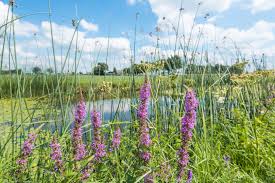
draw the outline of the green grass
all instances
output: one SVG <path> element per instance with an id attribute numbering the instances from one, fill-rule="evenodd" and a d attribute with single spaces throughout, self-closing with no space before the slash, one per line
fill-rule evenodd
<path id="1" fill-rule="evenodd" d="M 198 111 L 198 117 L 193 139 L 190 148 L 190 162 L 188 168 L 193 170 L 194 176 L 193 182 L 270 182 L 274 180 L 274 138 L 274 127 L 275 115 L 274 100 L 266 100 L 271 93 L 269 88 L 274 85 L 274 80 L 270 78 L 252 83 L 243 83 L 239 85 L 213 81 L 213 78 L 205 81 L 206 85 L 197 81 L 196 89 L 200 104 Z M 156 182 L 174 182 L 177 176 L 177 152 L 180 146 L 180 119 L 184 112 L 181 105 L 172 105 L 160 103 L 158 97 L 169 88 L 169 92 L 164 93 L 175 100 L 184 98 L 185 89 L 181 91 L 180 78 L 160 77 L 151 77 L 152 89 L 152 96 L 151 101 L 154 105 L 150 113 L 153 114 L 149 121 L 151 135 L 153 143 L 150 149 L 152 153 L 152 159 L 148 165 L 144 166 L 137 156 L 139 123 L 136 119 L 126 122 L 115 121 L 110 123 L 105 122 L 102 131 L 106 135 L 105 142 L 108 147 L 111 143 L 112 133 L 116 125 L 125 123 L 122 129 L 122 143 L 120 149 L 114 152 L 109 152 L 107 157 L 100 163 L 95 165 L 95 169 L 88 182 L 135 182 L 141 180 L 146 173 L 151 173 L 154 177 Z M 73 169 L 71 140 L 68 125 L 72 120 L 70 115 L 65 112 L 64 119 L 67 123 L 59 133 L 58 139 L 61 144 L 65 169 L 63 174 L 54 171 L 54 165 L 50 158 L 50 151 L 49 144 L 53 135 L 57 137 L 57 133 L 53 133 L 45 128 L 39 130 L 35 148 L 31 157 L 26 171 L 14 177 L 18 168 L 15 162 L 20 152 L 20 148 L 28 132 L 34 129 L 33 123 L 43 124 L 63 122 L 57 116 L 61 114 L 60 106 L 53 100 L 37 98 L 26 99 L 22 98 L 12 99 L 1 99 L 2 106 L 14 106 L 15 110 L 6 109 L 5 121 L 9 118 L 15 122 L 7 126 L 1 142 L 0 182 L 26 181 L 37 182 L 78 182 L 80 177 L 79 171 Z M 92 82 L 99 84 L 104 81 L 118 83 L 127 82 L 124 77 L 102 77 L 80 76 L 79 85 L 84 86 Z M 92 133 L 90 123 L 86 121 L 86 130 L 83 135 L 88 148 L 92 141 L 91 137 Z M 72 94 L 72 98 L 64 96 L 63 107 L 66 108 L 66 103 L 73 103 L 74 99 Z M 92 150 L 87 158 L 78 164 L 83 168 L 93 154 Z M 91 92 L 85 100 L 92 100 L 93 90 Z M 35 122 L 31 120 L 37 115 L 41 117 Z M 224 159 L 225 155 L 231 158 L 227 163 Z M 162 106 L 167 109 L 165 113 L 161 110 Z M 20 109 L 19 101 L 23 102 Z M 137 108 L 134 104 L 133 109 Z"/>

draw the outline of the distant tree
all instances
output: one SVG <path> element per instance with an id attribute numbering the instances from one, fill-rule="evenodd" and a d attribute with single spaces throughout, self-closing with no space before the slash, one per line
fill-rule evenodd
<path id="1" fill-rule="evenodd" d="M 181 58 L 177 55 L 173 56 L 172 56 L 165 60 L 164 61 L 164 70 L 168 71 L 169 74 L 170 72 L 175 70 L 178 69 L 182 68 L 182 63 Z"/>
<path id="2" fill-rule="evenodd" d="M 182 64 L 181 57 L 180 57 L 177 55 L 170 57 L 167 59 L 168 61 L 171 60 L 169 61 L 173 64 L 170 64 L 174 67 L 172 67 L 174 70 L 182 68 Z"/>
<path id="3" fill-rule="evenodd" d="M 116 75 L 118 74 L 116 67 L 114 67 L 113 70 L 113 74 Z"/>
<path id="4" fill-rule="evenodd" d="M 18 74 L 16 73 L 21 74 L 23 73 L 23 70 L 21 69 L 17 69 L 19 70 L 12 69 L 14 70 L 4 70 L 0 71 L 1 74 Z"/>
<path id="5" fill-rule="evenodd" d="M 134 64 L 133 66 L 133 70 L 134 74 L 141 74 L 145 72 L 143 66 L 142 68 L 142 64 Z"/>
<path id="6" fill-rule="evenodd" d="M 93 71 L 95 75 L 105 75 L 107 70 L 108 70 L 108 65 L 105 63 L 98 63 L 97 66 L 94 67 Z"/>
<path id="7" fill-rule="evenodd" d="M 52 74 L 54 72 L 52 68 L 47 68 L 46 71 L 47 73 Z"/>
<path id="8" fill-rule="evenodd" d="M 18 71 L 18 74 L 22 74 L 23 72 L 23 70 L 22 69 L 18 69 L 17 73 Z"/>
<path id="9" fill-rule="evenodd" d="M 245 68 L 248 63 L 247 61 L 238 61 L 230 67 L 230 72 L 236 74 L 240 74 L 244 73 L 245 69 Z"/>
<path id="10" fill-rule="evenodd" d="M 32 72 L 35 74 L 40 74 L 42 71 L 40 67 L 36 66 L 34 68 L 33 66 Z"/>
<path id="11" fill-rule="evenodd" d="M 129 75 L 131 73 L 131 69 L 129 68 L 124 68 L 123 70 L 123 74 Z"/>

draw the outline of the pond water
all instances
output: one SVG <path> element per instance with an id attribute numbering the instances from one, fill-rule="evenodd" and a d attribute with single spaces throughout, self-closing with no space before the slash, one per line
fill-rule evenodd
<path id="1" fill-rule="evenodd" d="M 116 99 L 104 100 L 100 100 L 93 102 L 89 102 L 86 104 L 89 109 L 88 111 L 91 111 L 95 109 L 98 111 L 100 111 L 102 114 L 102 120 L 105 121 L 112 121 L 116 119 L 120 121 L 130 121 L 131 117 L 131 113 L 130 112 L 131 108 L 131 99 L 123 98 L 125 99 Z M 134 102 L 137 100 L 133 100 L 132 102 Z"/>
<path id="2" fill-rule="evenodd" d="M 127 122 L 131 122 L 131 104 L 133 107 L 133 114 L 136 115 L 136 110 L 138 107 L 138 99 L 121 98 L 123 99 L 115 99 L 101 100 L 86 102 L 87 111 L 91 111 L 95 109 L 101 112 L 102 116 L 103 123 L 105 124 L 111 121 Z M 168 116 L 172 114 L 173 110 L 177 110 L 179 105 L 179 97 L 175 100 L 170 97 L 160 97 L 156 100 L 150 100 L 149 109 L 149 119 L 153 119 L 155 116 L 156 109 L 158 113 L 164 116 Z M 66 124 L 61 124 L 63 123 L 57 122 L 60 120 L 53 120 L 60 118 L 61 122 L 61 114 L 57 118 L 50 114 L 46 117 L 52 122 L 46 122 L 43 128 L 48 129 L 55 131 L 56 128 L 61 129 L 67 128 L 71 128 L 73 123 L 74 116 L 75 104 L 67 110 Z M 42 116 L 31 119 L 33 124 L 27 125 L 27 128 L 33 127 L 39 127 L 42 123 Z M 11 125 L 11 122 L 0 123 L 2 125 Z M 90 123 L 88 116 L 85 122 L 86 125 Z"/>
<path id="3" fill-rule="evenodd" d="M 125 98 L 127 99 L 118 99 L 104 100 L 100 100 L 93 102 L 87 103 L 88 108 L 90 109 L 89 111 L 96 109 L 96 110 L 101 112 L 102 114 L 102 119 L 105 121 L 112 121 L 115 119 L 121 121 L 130 121 L 131 119 L 131 105 L 133 106 L 134 112 L 135 114 L 138 107 L 138 99 L 129 99 Z M 149 111 L 150 117 L 153 117 L 157 106 L 157 110 L 161 111 L 161 113 L 165 114 L 169 113 L 170 110 L 179 105 L 180 100 L 178 98 L 175 100 L 170 97 L 160 97 L 156 100 L 151 100 L 151 101 L 149 105 Z"/>

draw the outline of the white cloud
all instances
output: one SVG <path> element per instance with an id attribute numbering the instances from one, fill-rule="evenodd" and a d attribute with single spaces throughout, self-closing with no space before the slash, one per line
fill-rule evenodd
<path id="1" fill-rule="evenodd" d="M 212 23 L 214 23 L 218 20 L 216 19 L 222 18 L 222 16 L 216 15 L 214 16 L 213 16 L 207 19 L 207 22 Z"/>
<path id="2" fill-rule="evenodd" d="M 53 36 L 55 43 L 60 44 L 68 45 L 70 42 L 74 34 L 75 30 L 73 27 L 70 27 L 62 25 L 57 24 L 53 22 L 52 21 L 52 26 Z M 50 40 L 51 38 L 51 31 L 50 22 L 46 21 L 42 21 L 41 24 L 41 32 L 46 38 Z M 78 35 L 79 39 L 83 39 L 85 37 L 85 33 L 80 31 L 79 30 Z"/>
<path id="3" fill-rule="evenodd" d="M 130 5 L 135 5 L 137 3 L 143 2 L 145 0 L 127 0 L 127 3 Z"/>
<path id="4" fill-rule="evenodd" d="M 0 13 L 1 11 L 0 18 L 0 25 L 1 25 L 5 22 L 7 15 L 8 9 L 8 5 L 4 4 L 1 0 L 0 2 Z"/>
<path id="5" fill-rule="evenodd" d="M 90 23 L 92 22 L 88 22 L 84 19 L 83 18 L 80 22 L 80 26 L 84 29 L 88 31 L 93 31 L 97 32 L 98 30 L 98 25 L 96 24 Z"/>
<path id="6" fill-rule="evenodd" d="M 90 71 L 92 63 L 104 60 L 105 61 L 107 53 L 107 47 L 109 52 L 108 60 L 110 66 L 115 66 L 120 69 L 121 65 L 115 62 L 122 61 L 125 63 L 129 60 L 131 51 L 130 48 L 130 41 L 124 37 L 93 37 L 89 36 L 88 32 L 93 31 L 98 31 L 98 26 L 83 19 L 80 23 L 80 27 L 84 29 L 78 31 L 78 50 L 84 52 L 80 55 L 80 51 L 78 55 L 79 57 L 84 56 L 80 58 L 79 70 L 84 71 Z M 51 29 L 49 21 L 42 21 L 39 26 L 23 20 L 17 20 L 15 23 L 15 29 L 17 37 L 17 53 L 18 67 L 30 69 L 35 65 L 40 65 L 43 69 L 53 65 L 53 56 L 51 50 Z M 64 62 L 65 56 L 68 50 L 69 45 L 73 37 L 75 30 L 73 26 L 62 25 L 52 22 L 52 26 L 55 49 L 57 68 L 61 69 L 62 62 Z M 0 25 L 3 25 L 6 19 L 8 9 L 8 5 L 0 1 Z M 75 35 L 67 63 L 66 70 L 73 66 L 74 60 L 75 44 L 76 44 Z M 7 45 L 4 53 L 4 65 L 6 65 L 8 54 Z M 0 45 L 2 45 L 2 39 L 0 39 Z"/>
<path id="7" fill-rule="evenodd" d="M 86 52 L 93 52 L 100 51 L 104 52 L 106 51 L 108 46 L 108 41 L 109 43 L 109 51 L 111 51 L 119 53 L 130 52 L 130 43 L 128 39 L 127 38 L 119 37 L 109 37 L 111 38 L 103 37 L 88 37 L 86 33 L 87 32 L 78 31 L 78 43 L 80 47 L 83 45 L 83 51 Z M 55 43 L 62 45 L 68 46 L 69 42 L 70 43 L 74 33 L 74 28 L 54 23 L 52 23 L 52 26 L 54 38 Z M 41 24 L 42 31 L 46 38 L 51 39 L 50 24 L 49 22 L 45 21 L 44 20 Z M 75 41 L 72 43 L 75 44 Z"/>
<path id="8" fill-rule="evenodd" d="M 35 33 L 39 32 L 39 30 L 38 26 L 35 25 L 31 23 L 24 21 L 16 21 L 15 24 L 15 31 L 16 35 L 25 36 L 31 36 Z"/>
<path id="9" fill-rule="evenodd" d="M 172 50 L 158 48 L 150 45 L 146 45 L 148 46 L 144 46 L 139 49 L 138 52 L 141 59 L 142 60 L 144 60 L 153 59 L 153 60 L 157 58 L 168 58 L 168 57 L 173 55 L 176 53 Z"/>
<path id="10" fill-rule="evenodd" d="M 213 13 L 215 18 L 211 18 L 203 23 L 199 23 L 195 21 L 193 29 L 192 28 L 197 7 L 199 1 L 184 1 L 183 7 L 184 9 L 181 14 L 181 19 L 179 27 L 179 35 L 177 39 L 175 34 L 179 18 L 180 6 L 181 0 L 148 0 L 151 6 L 153 13 L 157 14 L 158 20 L 157 26 L 160 27 L 159 40 L 160 47 L 164 47 L 167 50 L 173 50 L 177 41 L 177 49 L 181 48 L 180 47 L 179 43 L 185 44 L 187 43 L 192 29 L 192 34 L 189 49 L 196 49 L 196 46 L 199 35 L 203 34 L 198 47 L 205 47 L 214 49 L 217 46 L 221 48 L 227 49 L 227 54 L 230 52 L 234 54 L 236 53 L 236 48 L 234 44 L 236 44 L 240 51 L 247 55 L 264 53 L 269 56 L 275 56 L 275 50 L 269 49 L 275 46 L 275 23 L 262 20 L 257 22 L 251 27 L 247 29 L 243 29 L 235 27 L 224 28 L 220 26 L 214 25 L 215 19 L 222 16 L 221 12 L 228 10 L 234 2 L 240 1 L 238 0 L 227 0 L 223 1 L 217 0 L 212 0 L 204 1 L 199 10 L 199 16 L 203 17 L 206 12 Z M 151 37 L 151 41 L 155 43 L 156 36 Z M 236 55 L 231 55 L 231 60 Z M 275 3 L 275 1 L 271 0 Z M 270 1 L 269 4 L 271 6 Z"/>
<path id="11" fill-rule="evenodd" d="M 251 0 L 251 6 L 250 4 L 251 11 L 252 13 L 256 13 L 264 11 L 268 11 L 274 9 L 275 7 L 275 0 Z"/>
<path id="12" fill-rule="evenodd" d="M 14 24 L 15 24 L 15 31 L 16 35 L 21 36 L 30 36 L 39 31 L 39 27 L 29 22 L 21 20 L 16 20 Z M 8 5 L 4 4 L 1 0 L 0 3 L 0 26 L 5 24 L 6 20 L 7 22 L 8 9 Z M 8 22 L 11 21 L 12 17 L 12 15 L 11 10 L 9 13 Z M 16 17 L 15 13 L 13 16 L 15 16 L 12 18 L 16 18 Z"/>
<path id="13" fill-rule="evenodd" d="M 198 8 L 199 8 L 199 13 L 220 12 L 222 12 L 228 10 L 232 4 L 232 2 L 237 1 L 235 0 L 222 0 L 224 1 L 218 0 L 211 0 L 203 1 L 200 5 L 198 4 L 202 1 L 200 0 L 183 1 L 181 0 L 148 0 L 151 6 L 152 10 L 159 18 L 166 17 L 171 19 L 171 20 L 178 17 L 180 8 L 181 8 L 181 2 L 183 2 L 182 7 L 184 10 L 182 11 L 186 14 L 187 13 L 193 15 L 195 14 Z"/>
<path id="14" fill-rule="evenodd" d="M 252 51 L 257 52 L 265 53 L 264 52 L 269 55 L 273 55 L 274 51 L 272 52 L 268 51 L 268 48 L 273 45 L 275 45 L 275 34 L 274 30 L 275 26 L 275 23 L 263 21 L 257 21 L 251 28 L 244 30 L 236 28 L 224 28 L 215 26 L 211 24 L 208 24 L 204 25 L 204 33 L 213 39 L 215 36 L 218 40 L 222 40 L 225 36 L 227 40 L 227 41 L 232 43 L 232 42 L 236 43 L 236 45 L 242 49 L 243 47 L 243 51 L 247 53 L 248 49 L 249 50 L 251 54 Z M 221 45 L 224 43 L 220 43 Z"/>
<path id="15" fill-rule="evenodd" d="M 151 6 L 152 12 L 157 15 L 158 19 L 158 23 L 164 31 L 170 31 L 174 32 L 177 28 L 179 17 L 180 16 L 179 32 L 184 34 L 185 32 L 186 34 L 191 31 L 193 23 L 196 17 L 196 12 L 198 17 L 203 17 L 207 14 L 212 13 L 220 13 L 225 11 L 229 9 L 233 3 L 240 0 L 222 0 L 224 1 L 216 0 L 209 0 L 205 1 L 197 0 L 188 1 L 174 0 L 173 1 L 169 0 L 148 0 Z M 180 12 L 181 6 L 181 2 L 183 2 L 182 7 L 183 9 L 181 13 Z M 215 18 L 211 18 L 213 19 L 207 20 L 210 22 L 215 20 Z M 216 14 L 216 18 L 218 17 Z"/>
<path id="16" fill-rule="evenodd" d="M 130 5 L 134 5 L 136 2 L 136 0 L 127 0 L 127 3 Z"/>

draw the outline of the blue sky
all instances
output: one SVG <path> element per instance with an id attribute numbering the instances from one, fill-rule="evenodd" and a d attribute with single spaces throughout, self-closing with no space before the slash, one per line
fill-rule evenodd
<path id="1" fill-rule="evenodd" d="M 196 47 L 196 40 L 199 36 L 203 35 L 199 44 L 199 50 L 208 50 L 213 64 L 217 63 L 230 64 L 234 63 L 236 56 L 235 44 L 246 59 L 259 58 L 264 52 L 269 67 L 275 67 L 275 0 L 202 0 L 202 4 L 198 6 L 199 0 L 182 1 L 183 10 L 180 15 L 181 0 L 82 0 L 51 0 L 53 28 L 55 44 L 57 49 L 56 58 L 61 66 L 74 29 L 71 24 L 71 20 L 77 17 L 80 21 L 79 38 L 79 47 L 83 52 L 79 57 L 79 71 L 88 72 L 97 62 L 106 60 L 108 40 L 109 38 L 109 54 L 107 60 L 111 68 L 115 67 L 122 68 L 128 66 L 133 55 L 133 47 L 135 20 L 136 14 L 138 12 L 136 48 L 136 63 L 143 59 L 151 62 L 152 58 L 167 57 L 175 53 L 174 48 L 180 49 L 180 44 L 185 42 L 184 38 L 192 34 L 192 40 L 189 47 L 190 54 Z M 43 68 L 52 67 L 53 54 L 48 54 L 50 49 L 49 20 L 46 13 L 25 18 L 16 22 L 16 35 L 20 65 L 26 68 L 36 65 L 42 66 Z M 48 0 L 30 1 L 17 0 L 14 14 L 18 16 L 31 13 L 48 12 Z M 0 1 L 0 25 L 5 21 L 8 4 L 8 0 Z M 180 21 L 178 31 L 181 38 L 176 39 L 176 34 L 172 26 L 176 27 Z M 207 19 L 203 19 L 206 13 L 211 14 Z M 69 57 L 68 64 L 72 64 L 73 58 Z M 194 18 L 197 7 L 199 10 L 196 18 Z M 194 19 L 196 24 L 191 32 Z M 176 54 L 182 54 L 179 50 Z M 155 31 L 158 26 L 159 32 Z M 219 48 L 218 52 L 215 48 Z"/>
<path id="2" fill-rule="evenodd" d="M 76 18 L 76 13 L 79 18 L 83 18 L 88 21 L 92 22 L 96 24 L 100 27 L 100 31 L 93 33 L 97 36 L 108 36 L 109 33 L 114 36 L 119 36 L 123 32 L 129 32 L 133 30 L 135 23 L 135 16 L 136 12 L 140 12 L 140 17 L 139 22 L 143 22 L 140 24 L 140 28 L 147 30 L 148 32 L 154 29 L 157 20 L 157 16 L 152 13 L 151 9 L 150 4 L 145 2 L 141 3 L 138 3 L 133 6 L 128 4 L 127 0 L 61 0 L 52 0 L 51 4 L 53 15 L 53 21 L 59 24 L 64 24 L 70 26 L 71 19 Z M 35 1 L 31 1 L 16 0 L 18 6 L 15 11 L 19 15 L 38 12 L 48 12 L 48 0 Z M 39 15 L 24 19 L 33 23 L 38 24 L 43 20 L 48 20 L 47 15 Z M 3 2 L 7 2 L 7 0 Z"/>

